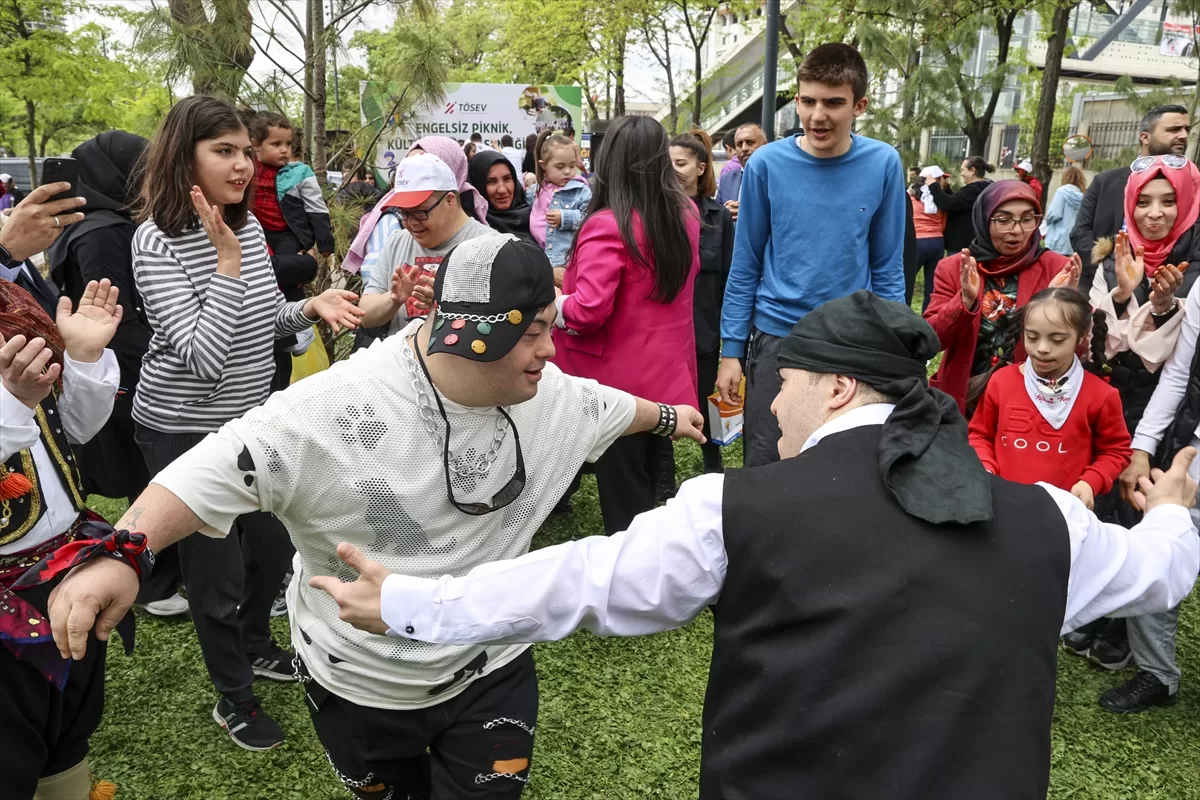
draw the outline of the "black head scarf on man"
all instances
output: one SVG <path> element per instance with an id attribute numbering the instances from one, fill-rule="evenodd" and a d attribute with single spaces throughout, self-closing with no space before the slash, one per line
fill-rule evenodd
<path id="1" fill-rule="evenodd" d="M 841 375 L 861 381 L 887 396 L 899 399 L 883 427 L 879 448 L 879 470 L 886 488 L 908 514 L 935 524 L 968 524 L 993 519 L 990 481 L 968 441 L 966 423 L 952 398 L 927 384 L 927 363 L 940 349 L 939 339 L 927 322 L 903 304 L 882 299 L 864 290 L 825 304 L 802 318 L 784 340 L 778 359 L 778 367 Z"/>

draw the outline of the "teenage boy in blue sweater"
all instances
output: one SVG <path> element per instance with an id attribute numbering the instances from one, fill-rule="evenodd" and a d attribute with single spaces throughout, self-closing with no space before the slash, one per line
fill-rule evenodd
<path id="1" fill-rule="evenodd" d="M 782 340 L 801 317 L 828 301 L 865 288 L 886 299 L 904 302 L 903 256 L 907 205 L 902 164 L 896 150 L 887 144 L 851 133 L 853 121 L 866 111 L 868 74 L 865 63 L 856 48 L 833 42 L 812 50 L 799 68 L 797 106 L 804 134 L 761 146 L 744 170 L 733 258 L 724 296 L 721 330 L 723 345 L 717 387 L 726 402 L 738 402 L 743 369 L 746 378 L 744 460 L 748 468 L 777 461 L 780 429 L 770 408 L 781 387 L 776 362 Z"/>

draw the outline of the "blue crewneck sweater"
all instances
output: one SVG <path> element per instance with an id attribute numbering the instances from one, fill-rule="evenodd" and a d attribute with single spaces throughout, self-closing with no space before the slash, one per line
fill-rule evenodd
<path id="1" fill-rule="evenodd" d="M 903 256 L 907 202 L 900 157 L 892 146 L 866 137 L 854 136 L 849 152 L 834 158 L 816 158 L 802 151 L 798 135 L 759 147 L 744 169 L 732 264 L 726 285 L 721 326 L 723 357 L 744 357 L 752 327 L 775 336 L 786 336 L 801 317 L 828 301 L 865 288 L 886 299 L 904 302 Z"/>

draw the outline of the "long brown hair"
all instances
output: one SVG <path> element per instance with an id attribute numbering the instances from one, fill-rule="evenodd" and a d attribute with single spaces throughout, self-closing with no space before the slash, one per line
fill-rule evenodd
<path id="1" fill-rule="evenodd" d="M 671 139 L 669 145 L 673 147 L 680 147 L 690 151 L 698 163 L 705 165 L 705 171 L 698 177 L 696 193 L 698 197 L 712 197 L 716 195 L 717 189 L 717 184 L 714 174 L 713 162 L 711 150 L 700 137 L 692 133 L 678 134 Z"/>
<path id="2" fill-rule="evenodd" d="M 212 97 L 196 95 L 181 100 L 171 108 L 143 157 L 143 182 L 135 210 L 135 221 L 139 223 L 152 219 L 157 227 L 169 236 L 176 237 L 199 224 L 190 195 L 195 180 L 194 167 L 196 143 L 246 129 L 237 109 L 225 102 Z M 242 202 L 225 206 L 224 219 L 232 230 L 239 231 L 246 225 L 251 202 L 253 181 L 249 181 Z"/>
<path id="3" fill-rule="evenodd" d="M 1086 193 L 1088 187 L 1085 174 L 1081 168 L 1076 165 L 1070 165 L 1064 169 L 1061 178 L 1061 185 L 1072 185 Z"/>

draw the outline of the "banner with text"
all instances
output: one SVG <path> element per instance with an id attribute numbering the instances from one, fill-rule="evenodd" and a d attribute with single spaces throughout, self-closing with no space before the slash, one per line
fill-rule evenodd
<path id="1" fill-rule="evenodd" d="M 402 117 L 390 113 L 400 92 L 396 87 L 384 87 L 368 80 L 360 84 L 363 125 L 382 122 L 384 129 L 376 147 L 375 166 L 389 182 L 398 163 L 417 139 L 435 134 L 466 142 L 474 132 L 481 133 L 484 142 L 499 149 L 501 136 L 510 135 L 516 148 L 523 149 L 526 135 L 538 133 L 547 128 L 560 132 L 571 130 L 577 138 L 582 125 L 582 91 L 578 86 L 510 84 L 454 83 L 444 84 L 445 97 L 440 104 L 427 106 Z"/>

